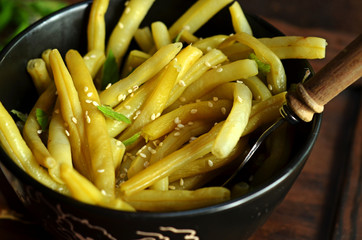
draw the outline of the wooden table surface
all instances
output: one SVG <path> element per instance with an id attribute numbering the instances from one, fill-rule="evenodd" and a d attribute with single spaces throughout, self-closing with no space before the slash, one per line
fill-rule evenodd
<path id="1" fill-rule="evenodd" d="M 355 240 L 362 239 L 362 115 L 361 107 L 362 99 L 362 84 L 361 79 L 325 106 L 321 130 L 315 146 L 302 172 L 282 203 L 277 207 L 268 220 L 250 239 L 254 240 L 319 240 L 323 239 L 344 240 Z M 247 11 L 255 13 L 263 17 L 287 35 L 319 36 L 327 39 L 328 44 L 326 59 L 310 61 L 316 72 L 322 67 L 360 33 L 362 28 L 362 1 L 358 0 L 303 1 L 285 0 L 274 1 L 260 0 L 244 1 L 243 7 Z M 10 208 L 5 196 L 0 193 L 0 239 L 51 239 L 41 227 L 31 222 L 29 218 L 23 218 L 23 213 Z"/>

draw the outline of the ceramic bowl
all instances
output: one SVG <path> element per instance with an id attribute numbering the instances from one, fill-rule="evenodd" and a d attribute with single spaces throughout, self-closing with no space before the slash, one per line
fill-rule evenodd
<path id="1" fill-rule="evenodd" d="M 298 125 L 296 129 L 296 140 L 290 157 L 287 162 L 278 172 L 258 185 L 245 195 L 217 205 L 193 210 L 162 213 L 132 212 L 123 212 L 85 204 L 51 190 L 34 180 L 24 172 L 0 149 L 1 169 L 18 197 L 24 205 L 34 217 L 40 220 L 45 229 L 55 236 L 60 239 L 164 239 L 240 240 L 249 238 L 253 232 L 264 223 L 274 209 L 284 198 L 302 169 L 309 155 L 317 137 L 321 122 L 321 115 L 316 115 L 312 122 Z M 30 110 L 37 97 L 36 91 L 26 71 L 26 64 L 29 59 L 39 56 L 44 49 L 51 48 L 58 48 L 63 55 L 70 48 L 77 49 L 84 54 L 86 50 L 86 30 L 91 2 L 88 1 L 73 5 L 57 12 L 39 21 L 20 34 L 4 48 L 0 55 L 0 100 L 8 110 L 15 109 L 26 112 Z M 190 0 L 179 0 L 175 1 L 157 0 L 142 24 L 147 25 L 156 20 L 160 20 L 170 24 L 194 2 Z M 205 36 L 222 33 L 227 34 L 232 32 L 230 19 L 227 9 L 217 14 L 211 21 L 198 32 L 198 36 Z M 288 60 L 283 62 L 289 82 L 298 82 L 302 80 L 306 69 L 313 71 L 306 60 Z M 283 34 L 269 24 L 256 16 L 248 15 L 248 19 L 256 37 L 270 37 Z M 111 1 L 106 17 L 108 31 L 113 28 L 118 20 L 125 1 L 119 0 Z"/>

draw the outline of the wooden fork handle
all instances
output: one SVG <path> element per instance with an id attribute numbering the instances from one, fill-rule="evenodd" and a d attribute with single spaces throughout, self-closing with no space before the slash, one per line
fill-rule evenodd
<path id="1" fill-rule="evenodd" d="M 361 34 L 353 41 L 331 61 L 310 79 L 297 85 L 296 91 L 290 92 L 286 95 L 288 105 L 295 114 L 303 121 L 308 122 L 312 120 L 314 113 L 319 113 L 323 111 L 325 105 L 336 96 L 345 89 L 360 78 L 362 75 L 362 34 Z"/>

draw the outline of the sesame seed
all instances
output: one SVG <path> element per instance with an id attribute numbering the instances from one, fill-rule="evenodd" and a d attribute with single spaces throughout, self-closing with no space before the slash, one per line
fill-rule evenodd
<path id="1" fill-rule="evenodd" d="M 268 84 L 268 88 L 271 92 L 273 90 L 273 86 L 270 84 Z"/>
<path id="2" fill-rule="evenodd" d="M 131 8 L 130 7 L 126 7 L 124 13 L 127 14 L 131 11 Z"/>
<path id="3" fill-rule="evenodd" d="M 143 150 L 148 146 L 145 145 L 139 149 L 136 154 L 137 155 L 141 154 Z"/>
<path id="4" fill-rule="evenodd" d="M 144 153 L 140 153 L 140 155 L 139 153 L 140 157 L 145 158 L 147 158 L 147 155 Z"/>
<path id="5" fill-rule="evenodd" d="M 88 103 L 92 103 L 92 100 L 86 99 L 85 102 Z"/>
<path id="6" fill-rule="evenodd" d="M 171 190 L 175 190 L 177 188 L 175 186 L 171 185 L 169 185 L 169 189 Z"/>
<path id="7" fill-rule="evenodd" d="M 186 83 L 182 80 L 180 80 L 179 83 L 179 85 L 184 87 L 185 85 L 186 87 Z"/>
<path id="8" fill-rule="evenodd" d="M 191 142 L 197 139 L 197 137 L 193 136 L 192 138 L 191 136 L 189 142 Z"/>
<path id="9" fill-rule="evenodd" d="M 156 114 L 156 118 L 160 117 L 161 115 L 160 111 L 159 113 Z"/>
<path id="10" fill-rule="evenodd" d="M 194 122 L 190 121 L 188 123 L 189 127 L 190 126 L 194 124 Z"/>
<path id="11" fill-rule="evenodd" d="M 69 138 L 70 134 L 68 130 L 65 130 L 65 133 Z"/>
<path id="12" fill-rule="evenodd" d="M 185 25 L 183 28 L 184 30 L 189 31 L 190 30 L 190 26 L 189 25 Z"/>
<path id="13" fill-rule="evenodd" d="M 161 143 L 160 141 L 159 146 L 162 147 L 164 143 L 162 141 Z"/>
<path id="14" fill-rule="evenodd" d="M 243 99 L 239 96 L 237 96 L 237 101 L 241 103 L 243 102 Z"/>
<path id="15" fill-rule="evenodd" d="M 185 127 L 183 124 L 179 123 L 178 125 L 177 123 L 177 127 L 181 129 Z"/>
<path id="16" fill-rule="evenodd" d="M 183 178 L 180 178 L 180 186 L 183 186 L 184 185 L 184 181 Z"/>
<path id="17" fill-rule="evenodd" d="M 213 107 L 213 103 L 209 101 L 208 102 L 208 107 L 212 108 Z"/>
<path id="18" fill-rule="evenodd" d="M 129 110 L 130 108 L 131 110 L 131 106 L 127 105 L 124 107 Z"/>
<path id="19" fill-rule="evenodd" d="M 91 97 L 93 94 L 93 92 L 89 92 L 87 95 L 87 97 Z"/>
<path id="20" fill-rule="evenodd" d="M 220 99 L 217 97 L 213 97 L 213 101 L 216 102 Z"/>
<path id="21" fill-rule="evenodd" d="M 106 89 L 110 88 L 112 85 L 112 83 L 109 83 L 106 87 Z"/>
<path id="22" fill-rule="evenodd" d="M 90 123 L 91 121 L 91 119 L 87 114 L 86 119 L 87 123 Z"/>
<path id="23" fill-rule="evenodd" d="M 107 195 L 106 191 L 102 189 L 101 192 L 103 195 Z"/>
<path id="24" fill-rule="evenodd" d="M 126 96 L 127 95 L 121 94 L 119 95 L 118 95 L 117 99 L 119 100 L 117 101 L 121 101 L 125 100 Z"/>
<path id="25" fill-rule="evenodd" d="M 177 117 L 174 119 L 174 123 L 177 124 L 181 123 L 181 121 L 179 117 Z"/>
<path id="26" fill-rule="evenodd" d="M 147 168 L 149 165 L 149 161 L 145 161 L 144 163 L 144 167 Z"/>
<path id="27" fill-rule="evenodd" d="M 184 97 L 180 97 L 180 99 L 178 99 L 182 102 L 185 102 L 186 100 L 186 98 Z"/>
<path id="28" fill-rule="evenodd" d="M 212 47 L 208 46 L 206 49 L 207 53 L 208 52 L 212 50 Z"/>
<path id="29" fill-rule="evenodd" d="M 128 89 L 128 93 L 132 93 L 133 91 L 133 89 Z"/>
<path id="30" fill-rule="evenodd" d="M 71 118 L 71 119 L 73 123 L 77 124 L 77 119 L 74 117 Z"/>
<path id="31" fill-rule="evenodd" d="M 206 60 L 205 64 L 207 67 L 211 67 L 212 65 L 208 62 Z"/>
<path id="32" fill-rule="evenodd" d="M 155 120 L 156 118 L 156 116 L 154 112 L 151 116 L 151 120 Z"/>
<path id="33" fill-rule="evenodd" d="M 100 105 L 95 101 L 93 101 L 92 104 L 97 107 Z"/>
<path id="34" fill-rule="evenodd" d="M 191 109 L 190 113 L 192 114 L 196 114 L 197 113 L 197 109 Z"/>
<path id="35" fill-rule="evenodd" d="M 261 100 L 261 96 L 259 94 L 256 98 L 257 100 Z"/>
<path id="36" fill-rule="evenodd" d="M 238 80 L 235 82 L 240 83 L 245 83 L 241 80 Z"/>
<path id="37" fill-rule="evenodd" d="M 98 169 L 97 172 L 101 173 L 105 172 L 105 169 Z"/>
<path id="38" fill-rule="evenodd" d="M 41 128 L 40 130 L 37 130 L 37 133 L 40 135 L 42 132 Z"/>
<path id="39" fill-rule="evenodd" d="M 121 145 L 122 147 L 122 142 L 118 140 L 116 140 L 116 145 L 120 147 Z"/>
<path id="40" fill-rule="evenodd" d="M 91 54 L 90 57 L 91 58 L 95 59 L 97 56 L 95 54 Z"/>
<path id="41" fill-rule="evenodd" d="M 209 159 L 208 161 L 208 165 L 209 167 L 213 167 L 214 164 L 212 160 Z"/>
<path id="42" fill-rule="evenodd" d="M 119 21 L 118 26 L 121 30 L 122 29 L 124 28 L 124 24 L 120 22 Z"/>
<path id="43" fill-rule="evenodd" d="M 129 1 L 126 1 L 124 5 L 127 6 L 129 5 Z"/>
<path id="44" fill-rule="evenodd" d="M 226 108 L 225 107 L 221 107 L 221 111 L 224 116 L 226 113 Z"/>
<path id="45" fill-rule="evenodd" d="M 180 131 L 179 133 L 178 131 L 173 134 L 175 136 L 180 136 Z"/>
<path id="46" fill-rule="evenodd" d="M 135 91 L 139 89 L 139 86 L 138 85 L 134 85 L 132 88 L 134 92 Z"/>
<path id="47" fill-rule="evenodd" d="M 88 92 L 88 87 L 86 85 L 84 88 L 84 92 Z"/>
<path id="48" fill-rule="evenodd" d="M 54 112 L 55 114 L 59 114 L 60 112 L 60 110 L 59 109 L 55 109 Z"/>
<path id="49" fill-rule="evenodd" d="M 122 173 L 118 176 L 122 179 L 124 179 L 126 177 L 126 173 Z"/>

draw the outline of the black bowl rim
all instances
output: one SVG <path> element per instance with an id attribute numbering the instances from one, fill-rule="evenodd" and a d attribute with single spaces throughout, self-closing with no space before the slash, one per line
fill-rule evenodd
<path id="1" fill-rule="evenodd" d="M 255 188 L 250 192 L 240 197 L 235 198 L 222 203 L 206 207 L 195 209 L 181 211 L 161 212 L 131 212 L 116 210 L 100 206 L 97 206 L 79 201 L 69 196 L 64 195 L 49 188 L 37 181 L 16 165 L 16 163 L 10 159 L 3 149 L 0 150 L 0 156 L 3 156 L 0 161 L 13 175 L 22 180 L 24 180 L 42 193 L 50 194 L 55 199 L 59 199 L 59 202 L 63 202 L 68 203 L 78 208 L 86 208 L 99 214 L 111 216 L 127 215 L 131 217 L 159 218 L 177 217 L 197 215 L 203 215 L 222 211 L 236 207 L 246 203 L 252 199 L 258 198 L 268 191 L 272 191 L 277 186 L 292 173 L 294 169 L 304 165 L 316 141 L 321 126 L 322 114 L 315 114 L 312 122 L 312 132 L 307 136 L 307 140 L 305 146 L 299 150 L 295 156 L 290 161 L 279 173 L 264 183 Z M 0 52 L 0 64 L 11 49 L 28 33 L 44 24 L 50 20 L 54 20 L 65 12 L 72 11 L 83 11 L 90 6 L 92 0 L 87 0 L 82 2 L 76 3 L 59 10 L 37 21 L 24 30 L 11 40 Z M 260 17 L 252 14 L 246 13 L 247 16 L 252 18 L 266 28 L 279 35 L 285 35 L 280 31 L 271 24 Z M 306 59 L 304 60 L 312 72 L 314 71 Z"/>

